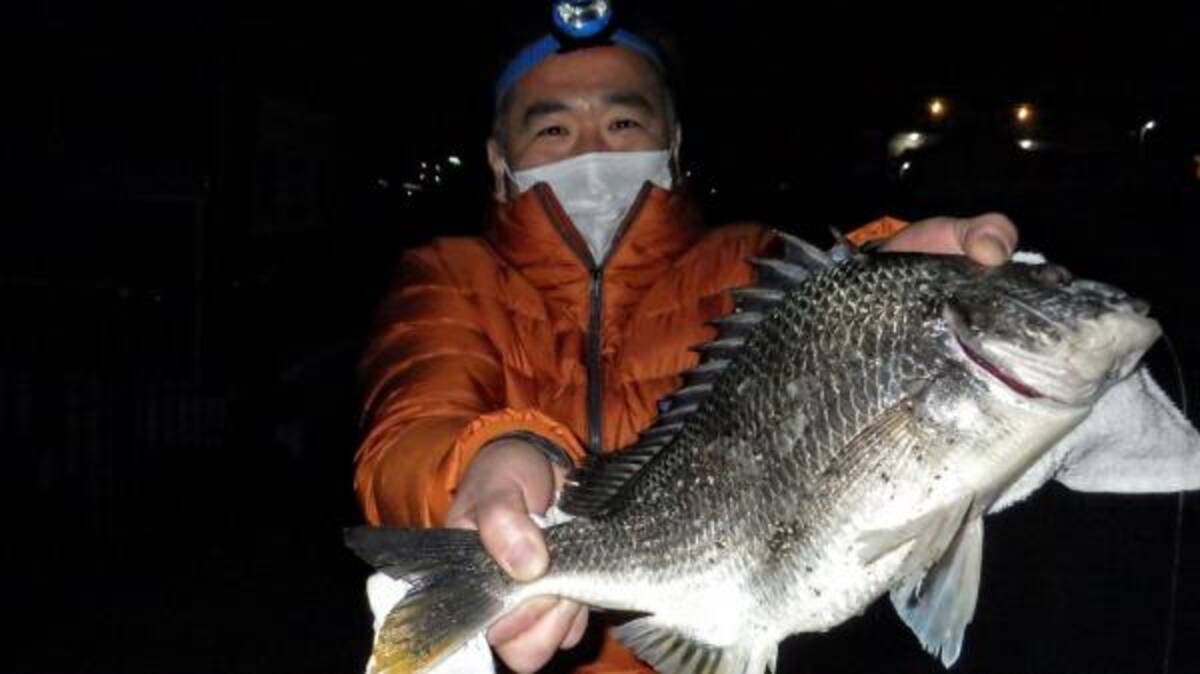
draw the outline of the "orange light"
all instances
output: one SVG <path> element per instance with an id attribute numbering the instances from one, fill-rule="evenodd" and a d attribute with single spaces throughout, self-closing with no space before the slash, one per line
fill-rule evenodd
<path id="1" fill-rule="evenodd" d="M 930 100 L 928 108 L 931 116 L 937 118 L 943 117 L 946 113 L 946 102 L 939 98 Z"/>
<path id="2" fill-rule="evenodd" d="M 1033 118 L 1033 110 L 1031 106 L 1026 104 L 1021 105 L 1017 106 L 1015 113 L 1017 121 L 1021 123 L 1027 123 Z"/>

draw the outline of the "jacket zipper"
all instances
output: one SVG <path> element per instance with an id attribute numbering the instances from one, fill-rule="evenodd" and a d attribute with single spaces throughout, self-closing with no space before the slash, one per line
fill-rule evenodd
<path id="1" fill-rule="evenodd" d="M 602 288 L 603 274 L 603 266 L 590 269 L 590 300 L 587 357 L 588 385 L 587 403 L 588 407 L 588 452 L 594 455 L 602 454 L 603 396 L 603 364 L 601 356 L 601 329 L 603 292 Z"/>
<path id="2" fill-rule="evenodd" d="M 617 249 L 632 220 L 639 213 L 650 190 L 649 186 L 644 185 L 617 230 L 602 260 L 597 264 L 588 247 L 547 187 L 539 186 L 542 203 L 558 233 L 587 269 L 589 273 L 589 320 L 586 344 L 588 438 L 587 443 L 587 453 L 598 456 L 602 454 L 604 372 L 601 354 L 601 325 L 603 318 L 603 273 L 608 261 Z"/>

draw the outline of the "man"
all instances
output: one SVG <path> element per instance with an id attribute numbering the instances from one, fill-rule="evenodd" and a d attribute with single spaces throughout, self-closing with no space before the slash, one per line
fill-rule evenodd
<path id="1" fill-rule="evenodd" d="M 613 44 L 542 55 L 512 72 L 501 87 L 495 130 L 487 145 L 496 202 L 494 224 L 484 238 L 440 239 L 405 255 L 393 290 L 380 309 L 377 331 L 363 361 L 368 431 L 356 459 L 356 488 L 367 519 L 375 525 L 477 527 L 486 548 L 512 577 L 531 580 L 545 571 L 548 561 L 540 531 L 528 514 L 546 512 L 571 465 L 579 465 L 588 451 L 607 452 L 627 445 L 652 421 L 657 401 L 678 386 L 680 374 L 698 362 L 689 348 L 712 337 L 706 322 L 732 309 L 727 290 L 754 281 L 745 258 L 767 252 L 775 239 L 767 229 L 747 222 L 702 233 L 685 197 L 674 190 L 681 133 L 655 52 L 628 34 Z M 1001 264 L 1016 246 L 1016 230 L 1004 216 L 991 214 L 969 219 L 934 218 L 907 225 L 885 218 L 853 233 L 854 241 L 881 240 L 885 249 L 967 254 L 986 264 Z M 580 641 L 588 621 L 588 610 L 568 600 L 541 597 L 524 604 L 490 628 L 487 637 L 501 659 L 516 672 L 531 672 Z M 579 672 L 650 671 L 609 638 L 597 658 Z"/>

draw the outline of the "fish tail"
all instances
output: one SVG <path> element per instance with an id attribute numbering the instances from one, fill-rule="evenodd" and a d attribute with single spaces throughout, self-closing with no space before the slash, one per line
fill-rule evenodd
<path id="1" fill-rule="evenodd" d="M 388 613 L 376 636 L 372 659 L 371 674 L 413 674 L 426 671 L 475 637 L 499 616 L 514 585 L 486 553 L 476 531 L 455 529 L 402 529 L 359 527 L 345 531 L 346 545 L 362 559 L 389 576 L 407 581 L 411 586 L 407 593 Z"/>

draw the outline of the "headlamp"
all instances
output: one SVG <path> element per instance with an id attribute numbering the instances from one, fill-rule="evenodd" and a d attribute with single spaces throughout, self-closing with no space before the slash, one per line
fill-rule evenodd
<path id="1" fill-rule="evenodd" d="M 536 65 L 553 54 L 565 52 L 573 48 L 608 44 L 625 47 L 639 53 L 660 68 L 664 67 L 663 61 L 657 52 L 648 42 L 625 30 L 617 29 L 612 25 L 613 15 L 613 3 L 609 0 L 554 0 L 552 7 L 553 31 L 522 49 L 502 73 L 496 83 L 495 100 L 497 105 L 517 80 Z"/>
<path id="2" fill-rule="evenodd" d="M 593 37 L 607 28 L 612 18 L 612 6 L 607 0 L 559 0 L 553 5 L 552 14 L 554 25 L 561 31 L 571 38 L 582 39 Z"/>

